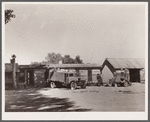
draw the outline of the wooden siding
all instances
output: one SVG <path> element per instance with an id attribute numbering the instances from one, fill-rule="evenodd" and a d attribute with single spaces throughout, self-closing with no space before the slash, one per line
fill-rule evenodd
<path id="1" fill-rule="evenodd" d="M 109 80 L 113 78 L 113 74 L 109 67 L 106 65 L 105 65 L 102 71 L 102 79 L 104 84 L 109 84 Z"/>

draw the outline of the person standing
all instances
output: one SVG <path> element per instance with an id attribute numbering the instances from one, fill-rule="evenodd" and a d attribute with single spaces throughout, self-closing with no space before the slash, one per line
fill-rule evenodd
<path id="1" fill-rule="evenodd" d="M 130 77 L 129 71 L 130 70 L 126 69 L 124 71 L 124 78 L 125 80 L 128 84 L 129 85 L 131 86 Z"/>
<path id="2" fill-rule="evenodd" d="M 115 72 L 114 71 L 112 80 L 111 84 L 114 88 L 116 80 L 117 76 L 117 73 Z"/>
<path id="3" fill-rule="evenodd" d="M 25 90 L 26 88 L 27 90 L 27 81 L 25 81 L 23 85 Z"/>
<path id="4" fill-rule="evenodd" d="M 101 85 L 103 86 L 102 78 L 100 74 L 97 74 L 98 86 L 102 86 Z"/>

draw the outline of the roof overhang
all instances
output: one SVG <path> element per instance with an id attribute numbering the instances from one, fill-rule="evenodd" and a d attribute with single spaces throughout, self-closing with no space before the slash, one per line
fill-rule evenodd
<path id="1" fill-rule="evenodd" d="M 50 68 L 54 68 L 67 69 L 78 69 L 82 70 L 83 68 L 83 70 L 90 69 L 100 69 L 103 67 L 101 65 L 93 64 L 50 64 L 45 67 Z"/>

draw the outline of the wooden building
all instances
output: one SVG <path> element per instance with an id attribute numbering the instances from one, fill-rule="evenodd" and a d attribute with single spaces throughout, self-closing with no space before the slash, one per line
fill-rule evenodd
<path id="1" fill-rule="evenodd" d="M 88 83 L 92 83 L 92 70 L 98 70 L 100 71 L 102 67 L 101 65 L 93 64 L 51 64 L 29 65 L 20 65 L 16 64 L 15 67 L 15 72 L 16 76 L 14 78 L 13 75 L 14 75 L 13 70 L 12 63 L 8 63 L 10 64 L 5 64 L 5 72 L 6 84 L 8 84 L 15 87 L 17 85 L 19 87 L 24 84 L 26 84 L 28 86 L 35 87 L 40 85 L 45 86 L 47 85 L 46 78 L 47 78 L 46 74 L 48 69 L 55 68 L 65 69 L 69 70 L 73 69 L 74 70 L 78 73 L 84 70 L 85 71 L 87 71 L 87 75 L 86 73 Z"/>
<path id="2" fill-rule="evenodd" d="M 46 77 L 47 73 L 46 70 L 54 68 L 56 68 L 70 70 L 74 70 L 78 73 L 82 70 L 86 70 L 87 72 L 87 80 L 90 84 L 92 81 L 92 70 L 95 70 L 96 69 L 100 71 L 100 70 L 102 67 L 101 65 L 93 64 L 45 64 L 43 65 L 19 65 L 20 73 L 20 78 L 19 76 L 20 81 L 18 82 L 26 82 L 28 86 L 33 86 L 42 85 L 46 86 L 47 85 L 46 83 L 47 75 Z"/>
<path id="3" fill-rule="evenodd" d="M 42 85 L 46 86 L 46 82 L 45 75 L 46 68 L 45 65 L 36 65 L 38 66 L 34 65 L 19 65 L 18 68 L 20 69 L 19 76 L 19 83 L 26 83 L 26 85 L 31 87 L 44 86 Z"/>
<path id="4" fill-rule="evenodd" d="M 133 59 L 129 58 L 106 58 L 102 66 L 101 72 L 102 71 L 103 82 L 107 84 L 109 84 L 110 79 L 112 79 L 113 75 L 113 74 L 115 71 L 123 69 L 124 71 L 124 69 L 128 69 L 129 71 L 130 77 L 130 81 L 133 82 L 141 82 L 141 80 L 140 71 L 145 68 L 145 60 L 140 58 L 131 58 Z"/>

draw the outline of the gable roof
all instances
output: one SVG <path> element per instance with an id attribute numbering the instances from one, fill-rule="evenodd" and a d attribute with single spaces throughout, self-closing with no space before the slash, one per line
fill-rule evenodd
<path id="1" fill-rule="evenodd" d="M 107 59 L 103 62 L 105 63 L 107 61 L 111 64 L 114 69 L 119 69 L 123 68 L 123 69 L 127 68 L 128 69 L 141 69 L 145 68 L 145 59 L 143 58 L 105 58 Z"/>

